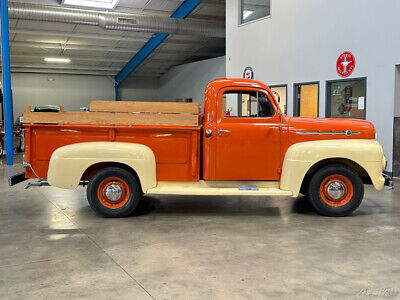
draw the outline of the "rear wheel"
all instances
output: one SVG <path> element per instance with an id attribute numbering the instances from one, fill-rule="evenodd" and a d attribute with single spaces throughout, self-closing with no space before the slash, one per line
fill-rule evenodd
<path id="1" fill-rule="evenodd" d="M 320 214 L 333 217 L 346 216 L 351 214 L 360 205 L 364 195 L 364 188 L 363 183 L 359 175 L 354 170 L 344 165 L 338 164 L 334 164 L 322 168 L 313 175 L 310 181 L 308 191 L 308 197 L 311 204 Z"/>
<path id="2" fill-rule="evenodd" d="M 141 196 L 141 189 L 135 177 L 129 172 L 123 169 L 115 167 L 110 167 L 99 171 L 93 176 L 89 182 L 87 190 L 87 198 L 89 203 L 93 210 L 105 217 L 125 217 L 131 214 L 138 206 Z"/>

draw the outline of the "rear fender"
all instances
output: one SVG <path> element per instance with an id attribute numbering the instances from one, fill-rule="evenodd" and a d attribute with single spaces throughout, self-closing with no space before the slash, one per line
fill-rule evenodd
<path id="1" fill-rule="evenodd" d="M 148 189 L 156 186 L 156 161 L 153 151 L 145 145 L 132 143 L 108 142 L 88 142 L 73 144 L 61 147 L 54 151 L 51 157 L 48 172 L 48 181 L 50 185 L 61 188 L 68 189 L 74 189 L 78 186 L 84 172 L 90 167 L 96 164 L 103 163 L 117 163 L 126 165 L 133 169 L 137 174 L 144 194 Z"/>

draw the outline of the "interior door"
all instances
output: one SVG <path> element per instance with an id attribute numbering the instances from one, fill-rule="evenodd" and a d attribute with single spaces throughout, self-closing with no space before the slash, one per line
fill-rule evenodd
<path id="1" fill-rule="evenodd" d="M 218 95 L 219 99 L 217 107 L 217 124 L 216 167 L 216 180 L 279 180 L 281 134 L 280 127 L 280 118 L 268 92 L 262 89 L 250 88 L 227 88 L 220 91 Z"/>
<path id="2" fill-rule="evenodd" d="M 296 99 L 295 108 L 295 115 L 302 117 L 318 118 L 318 107 L 319 87 L 318 83 L 308 83 L 304 84 L 295 84 L 295 95 Z"/>

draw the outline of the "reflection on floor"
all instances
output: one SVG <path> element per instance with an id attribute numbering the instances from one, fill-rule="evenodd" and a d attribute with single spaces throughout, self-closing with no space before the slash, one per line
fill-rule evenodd
<path id="1" fill-rule="evenodd" d="M 365 199 L 354 215 L 344 218 L 328 218 L 317 215 L 303 198 L 230 197 L 146 196 L 141 214 L 123 219 L 104 219 L 94 214 L 87 204 L 84 187 L 71 191 L 47 187 L 23 190 L 23 185 L 7 187 L 7 174 L 22 170 L 20 163 L 12 168 L 5 167 L 3 157 L 0 173 L 0 298 L 46 298 L 157 299 L 226 299 L 252 298 L 265 299 L 282 297 L 291 299 L 396 298 L 400 296 L 400 190 L 387 190 L 377 192 L 367 185 Z"/>

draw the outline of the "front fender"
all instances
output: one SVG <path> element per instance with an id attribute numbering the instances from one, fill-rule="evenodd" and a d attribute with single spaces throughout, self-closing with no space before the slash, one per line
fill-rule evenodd
<path id="1" fill-rule="evenodd" d="M 50 185 L 61 188 L 68 189 L 74 189 L 78 186 L 84 172 L 91 166 L 98 163 L 119 163 L 124 164 L 130 167 L 137 173 L 144 193 L 148 189 L 156 186 L 156 161 L 153 151 L 145 145 L 132 143 L 108 142 L 87 142 L 72 144 L 61 147 L 54 151 L 51 157 L 48 172 L 48 181 Z"/>
<path id="2" fill-rule="evenodd" d="M 354 162 L 361 166 L 369 175 L 373 184 L 377 190 L 381 190 L 384 185 L 384 179 L 381 173 L 385 167 L 385 160 L 382 147 L 376 140 L 369 140 L 355 139 L 353 140 L 324 140 L 305 142 L 295 144 L 289 147 L 284 159 L 280 184 L 280 189 L 291 191 L 294 197 L 298 196 L 303 181 L 307 173 L 314 164 L 327 159 L 346 159 Z"/>

